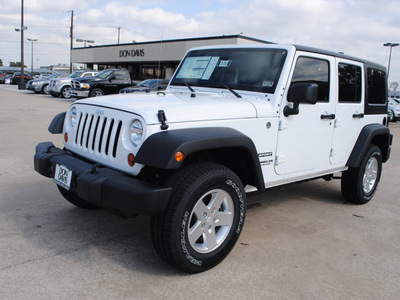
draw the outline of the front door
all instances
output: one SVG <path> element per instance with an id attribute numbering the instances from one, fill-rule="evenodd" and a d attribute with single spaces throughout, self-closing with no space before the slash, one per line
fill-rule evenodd
<path id="1" fill-rule="evenodd" d="M 320 172 L 331 168 L 330 161 L 330 156 L 333 134 L 335 119 L 335 112 L 336 81 L 332 79 L 336 72 L 334 71 L 335 61 L 334 57 L 325 56 L 317 54 L 297 52 L 295 59 L 295 66 L 292 70 L 290 79 L 287 85 L 283 96 L 280 119 L 280 124 L 278 133 L 277 154 L 275 161 L 275 170 L 277 174 L 283 175 L 287 178 Z M 289 89 L 292 84 L 299 82 L 318 83 L 318 100 L 316 104 L 300 104 L 298 114 L 285 117 L 283 113 L 283 109 L 286 105 L 291 106 L 293 105 L 287 102 L 287 94 Z"/>

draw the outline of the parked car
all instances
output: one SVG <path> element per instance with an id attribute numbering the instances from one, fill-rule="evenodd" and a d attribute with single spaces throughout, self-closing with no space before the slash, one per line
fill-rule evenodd
<path id="1" fill-rule="evenodd" d="M 69 74 L 58 73 L 41 79 L 32 80 L 28 81 L 26 88 L 29 90 L 34 92 L 38 94 L 40 93 L 45 94 L 49 94 L 49 84 L 51 79 L 61 78 L 70 76 L 69 75 Z"/>
<path id="2" fill-rule="evenodd" d="M 390 122 L 392 122 L 396 121 L 400 119 L 400 105 L 395 99 L 389 98 L 388 101 L 388 117 Z"/>
<path id="3" fill-rule="evenodd" d="M 145 92 L 158 91 L 165 90 L 168 85 L 169 81 L 170 80 L 162 79 L 148 79 L 139 83 L 135 86 L 133 86 L 121 89 L 119 93 L 122 94 L 140 92 Z"/>
<path id="4" fill-rule="evenodd" d="M 11 84 L 18 84 L 21 80 L 21 72 L 15 72 L 11 77 Z M 27 82 L 32 78 L 26 73 L 24 73 L 24 81 Z"/>
<path id="5" fill-rule="evenodd" d="M 5 74 L 4 73 L 0 71 L 0 84 L 5 84 Z"/>
<path id="6" fill-rule="evenodd" d="M 123 69 L 107 69 L 90 78 L 79 78 L 72 80 L 72 90 L 73 96 L 80 98 L 102 96 L 108 94 L 118 94 L 120 90 L 127 87 L 132 86 L 132 81 L 130 75 L 128 71 Z"/>
<path id="7" fill-rule="evenodd" d="M 71 80 L 77 78 L 86 77 L 90 77 L 94 76 L 99 72 L 93 71 L 76 71 L 73 73 L 67 78 L 58 79 L 50 80 L 49 87 L 49 93 L 54 97 L 58 97 L 60 96 L 67 99 L 71 97 Z"/>

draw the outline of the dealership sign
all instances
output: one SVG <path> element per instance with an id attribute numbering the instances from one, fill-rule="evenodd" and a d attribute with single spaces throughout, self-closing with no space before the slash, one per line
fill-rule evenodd
<path id="1" fill-rule="evenodd" d="M 119 57 L 141 57 L 145 56 L 145 52 L 144 49 L 133 49 L 131 50 L 119 50 Z"/>

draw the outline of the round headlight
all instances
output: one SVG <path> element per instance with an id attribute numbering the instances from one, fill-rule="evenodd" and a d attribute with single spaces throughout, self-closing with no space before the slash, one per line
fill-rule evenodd
<path id="1" fill-rule="evenodd" d="M 70 113 L 70 123 L 72 127 L 73 127 L 76 122 L 77 118 L 77 111 L 75 107 L 73 107 Z"/>
<path id="2" fill-rule="evenodd" d="M 138 120 L 137 119 L 133 121 L 130 127 L 130 131 L 129 135 L 130 139 L 134 146 L 137 146 L 140 142 L 143 136 L 143 128 L 142 123 Z"/>

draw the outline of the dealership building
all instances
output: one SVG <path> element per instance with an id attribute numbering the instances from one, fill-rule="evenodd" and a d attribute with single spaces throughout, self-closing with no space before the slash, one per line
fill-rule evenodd
<path id="1" fill-rule="evenodd" d="M 171 78 L 174 72 L 185 54 L 190 48 L 203 46 L 236 44 L 252 44 L 256 43 L 260 44 L 270 43 L 270 42 L 240 35 L 229 35 L 222 36 L 195 38 L 168 40 L 111 45 L 95 46 L 80 48 L 73 48 L 71 53 L 72 57 L 72 63 L 76 63 L 85 64 L 87 69 L 102 70 L 108 68 L 123 68 L 128 69 L 131 75 L 134 80 L 141 80 L 149 78 Z"/>

